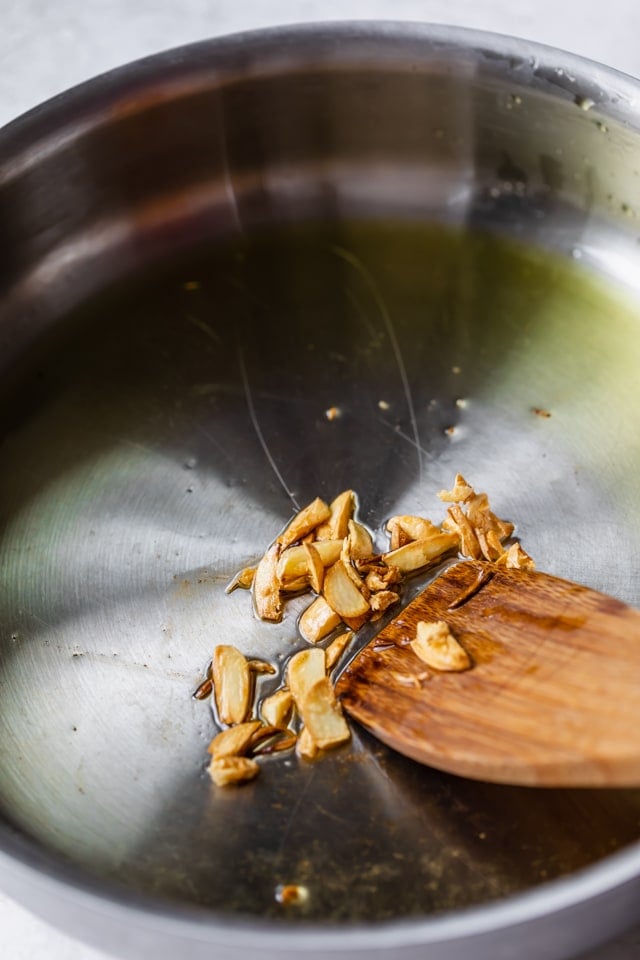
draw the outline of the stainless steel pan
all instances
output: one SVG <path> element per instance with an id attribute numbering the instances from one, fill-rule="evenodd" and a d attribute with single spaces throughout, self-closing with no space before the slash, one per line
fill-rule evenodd
<path id="1" fill-rule="evenodd" d="M 517 40 L 422 25 L 369 23 L 291 28 L 228 38 L 163 54 L 100 78 L 44 105 L 0 132 L 1 601 L 1 885 L 53 923 L 124 957 L 411 958 L 560 958 L 605 938 L 635 919 L 640 881 L 640 794 L 636 791 L 537 791 L 472 783 L 418 767 L 355 731 L 353 746 L 313 766 L 274 759 L 252 787 L 216 792 L 204 772 L 206 744 L 215 727 L 210 710 L 190 698 L 216 642 L 227 640 L 280 666 L 295 646 L 295 609 L 280 627 L 256 622 L 245 595 L 223 596 L 227 577 L 259 554 L 299 503 L 352 486 L 360 492 L 361 516 L 375 528 L 396 510 L 436 511 L 434 493 L 460 469 L 510 518 L 540 567 L 640 603 L 638 478 L 640 407 L 640 84 L 600 66 Z M 274 895 L 281 882 L 307 885 L 307 904 L 284 908 Z"/>

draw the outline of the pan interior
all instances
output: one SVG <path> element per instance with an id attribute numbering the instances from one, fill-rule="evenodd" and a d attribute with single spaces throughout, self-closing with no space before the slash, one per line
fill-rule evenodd
<path id="1" fill-rule="evenodd" d="M 533 790 L 467 781 L 413 764 L 354 728 L 353 744 L 312 765 L 289 757 L 269 760 L 257 781 L 239 789 L 215 789 L 205 773 L 206 745 L 216 729 L 209 705 L 190 699 L 216 643 L 230 642 L 281 667 L 296 646 L 297 601 L 279 626 L 256 621 L 246 592 L 224 596 L 224 585 L 237 569 L 256 560 L 298 505 L 352 486 L 360 496 L 360 517 L 376 529 L 395 511 L 442 517 L 435 493 L 461 471 L 509 519 L 539 567 L 640 604 L 637 564 L 640 524 L 637 502 L 640 342 L 637 304 L 572 261 L 484 234 L 406 223 L 344 222 L 337 226 L 299 225 L 200 248 L 95 297 L 32 345 L 3 387 L 0 479 L 2 660 L 1 801 L 5 816 L 31 836 L 85 870 L 131 888 L 229 913 L 332 922 L 423 916 L 496 900 L 590 864 L 640 838 L 640 790 Z M 292 908 L 277 902 L 276 887 L 304 883 L 310 898 Z"/>

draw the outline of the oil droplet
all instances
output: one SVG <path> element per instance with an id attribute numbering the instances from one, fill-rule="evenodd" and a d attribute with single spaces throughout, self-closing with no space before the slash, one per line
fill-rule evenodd
<path id="1" fill-rule="evenodd" d="M 582 252 L 579 248 L 575 247 L 571 250 L 571 255 L 574 260 L 580 260 L 582 257 Z"/>
<path id="2" fill-rule="evenodd" d="M 196 291 L 200 289 L 200 282 L 195 280 L 186 281 L 183 285 L 183 289 L 188 292 L 192 292 Z"/>

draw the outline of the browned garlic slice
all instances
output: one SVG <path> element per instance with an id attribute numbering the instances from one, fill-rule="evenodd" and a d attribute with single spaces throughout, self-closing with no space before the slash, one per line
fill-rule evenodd
<path id="1" fill-rule="evenodd" d="M 389 519 L 386 525 L 387 531 L 393 535 L 394 529 L 398 528 L 404 536 L 404 543 L 416 540 L 427 539 L 441 533 L 440 529 L 430 520 L 422 517 L 411 515 L 398 515 Z"/>
<path id="2" fill-rule="evenodd" d="M 370 535 L 367 529 L 361 524 L 353 520 L 349 520 L 348 527 L 348 546 L 350 557 L 355 560 L 369 559 L 373 553 L 373 543 Z"/>
<path id="3" fill-rule="evenodd" d="M 305 577 L 308 569 L 308 559 L 304 544 L 292 546 L 283 551 L 278 562 L 278 577 L 284 587 L 290 581 Z M 343 541 L 339 539 L 335 540 L 314 541 L 313 546 L 321 558 L 324 568 L 336 562 L 340 555 Z"/>
<path id="4" fill-rule="evenodd" d="M 280 595 L 280 585 L 277 570 L 281 546 L 275 542 L 266 552 L 258 565 L 252 587 L 253 596 L 256 612 L 261 619 L 274 622 L 278 622 L 282 619 L 283 605 Z"/>
<path id="5" fill-rule="evenodd" d="M 264 721 L 271 726 L 278 727 L 286 726 L 290 718 L 293 706 L 293 699 L 289 688 L 281 688 L 263 700 L 261 706 L 261 715 Z"/>
<path id="6" fill-rule="evenodd" d="M 321 498 L 317 498 L 299 512 L 275 541 L 284 548 L 301 539 L 330 517 L 330 508 Z"/>
<path id="7" fill-rule="evenodd" d="M 345 490 L 334 499 L 330 506 L 330 518 L 320 525 L 316 531 L 316 537 L 319 541 L 338 539 L 342 540 L 348 534 L 348 524 L 353 515 L 355 504 L 355 495 L 353 490 Z"/>
<path id="8" fill-rule="evenodd" d="M 472 559 L 480 559 L 482 555 L 481 548 L 473 528 L 468 518 L 459 505 L 455 504 L 450 507 L 448 511 L 451 528 L 458 534 L 460 543 L 460 552 L 466 557 Z"/>
<path id="9" fill-rule="evenodd" d="M 398 568 L 392 565 L 386 566 L 383 563 L 368 571 L 364 581 L 371 592 L 375 592 L 387 590 L 392 585 L 400 582 L 401 577 Z"/>
<path id="10" fill-rule="evenodd" d="M 371 595 L 370 601 L 371 609 L 376 612 L 383 612 L 391 606 L 399 601 L 399 596 L 395 591 L 387 590 L 382 590 Z"/>
<path id="11" fill-rule="evenodd" d="M 369 591 L 363 578 L 353 564 L 350 552 L 350 539 L 348 536 L 343 542 L 343 546 L 340 559 L 345 570 L 354 585 L 367 601 L 369 597 Z"/>
<path id="12" fill-rule="evenodd" d="M 467 515 L 471 524 L 477 529 L 487 531 L 494 530 L 502 541 L 513 534 L 514 529 L 514 525 L 507 521 L 502 520 L 490 509 L 488 497 L 486 493 L 476 494 L 467 502 Z"/>
<path id="13" fill-rule="evenodd" d="M 255 658 L 247 661 L 249 669 L 252 672 L 259 675 L 274 675 L 277 671 L 276 669 L 272 664 L 267 661 Z"/>
<path id="14" fill-rule="evenodd" d="M 440 500 L 445 502 L 454 503 L 464 502 L 474 495 L 474 490 L 466 481 L 462 475 L 458 473 L 455 478 L 454 487 L 450 490 L 440 490 L 437 495 Z"/>
<path id="15" fill-rule="evenodd" d="M 502 565 L 512 569 L 535 570 L 535 563 L 531 557 L 523 550 L 520 544 L 516 542 L 512 544 L 506 552 L 497 560 L 497 564 Z"/>
<path id="16" fill-rule="evenodd" d="M 254 578 L 257 569 L 253 567 L 247 567 L 237 572 L 229 583 L 225 589 L 225 593 L 229 594 L 238 588 L 246 589 L 250 589 L 252 586 Z"/>
<path id="17" fill-rule="evenodd" d="M 326 670 L 329 671 L 335 667 L 346 649 L 353 638 L 353 632 L 349 630 L 342 633 L 336 637 L 325 649 L 325 656 Z"/>
<path id="18" fill-rule="evenodd" d="M 295 579 L 285 581 L 281 586 L 281 592 L 287 594 L 293 594 L 303 592 L 307 592 L 309 588 L 309 581 L 307 576 L 303 576 Z"/>
<path id="19" fill-rule="evenodd" d="M 410 647 L 419 658 L 430 667 L 439 671 L 448 672 L 455 672 L 469 669 L 472 664 L 469 656 L 450 631 L 449 626 L 443 621 L 428 622 L 424 621 L 418 621 L 416 638 L 410 642 Z"/>
<path id="20" fill-rule="evenodd" d="M 341 618 L 327 603 L 323 596 L 318 596 L 301 615 L 298 625 L 301 636 L 310 643 L 316 643 L 328 636 L 341 622 Z"/>
<path id="21" fill-rule="evenodd" d="M 308 729 L 303 727 L 298 736 L 296 747 L 297 754 L 304 759 L 311 760 L 315 759 L 319 753 L 319 749 Z"/>
<path id="22" fill-rule="evenodd" d="M 455 548 L 458 543 L 458 537 L 454 534 L 443 532 L 439 532 L 427 539 L 413 541 L 388 553 L 384 554 L 383 559 L 389 566 L 394 566 L 402 573 L 409 573 L 428 565 Z"/>
<path id="23" fill-rule="evenodd" d="M 216 705 L 221 722 L 227 724 L 240 724 L 245 720 L 249 712 L 252 685 L 248 662 L 242 653 L 232 645 L 219 645 L 215 648 L 212 660 L 212 675 Z"/>
<path id="24" fill-rule="evenodd" d="M 298 745 L 299 751 L 304 750 L 310 737 L 318 749 L 327 749 L 345 742 L 350 738 L 350 732 L 340 706 L 336 699 L 331 683 L 325 672 L 325 654 L 320 648 L 301 651 L 294 655 L 288 665 L 288 682 L 298 713 L 307 732 L 302 746 Z"/>
<path id="25" fill-rule="evenodd" d="M 322 590 L 324 575 L 324 566 L 321 555 L 314 545 L 306 542 L 303 546 L 307 559 L 307 564 L 309 583 L 313 591 L 319 594 Z"/>
<path id="26" fill-rule="evenodd" d="M 214 759 L 231 756 L 240 756 L 246 751 L 250 744 L 253 736 L 261 726 L 261 722 L 258 720 L 241 723 L 226 729 L 217 734 L 209 744 L 208 751 Z"/>
<path id="27" fill-rule="evenodd" d="M 350 739 L 350 731 L 334 692 L 332 685 L 328 677 L 324 677 L 309 688 L 301 701 L 296 700 L 296 705 L 305 726 L 314 741 L 320 749 L 329 749 L 346 742 Z"/>
<path id="28" fill-rule="evenodd" d="M 260 768 L 256 761 L 246 757 L 228 756 L 212 760 L 208 768 L 209 775 L 217 786 L 223 786 L 235 784 L 253 779 L 258 775 Z"/>
<path id="29" fill-rule="evenodd" d="M 287 670 L 288 685 L 295 704 L 299 709 L 299 703 L 304 700 L 309 689 L 317 682 L 326 676 L 325 652 L 320 648 L 310 648 L 296 653 L 289 662 Z"/>
<path id="30" fill-rule="evenodd" d="M 352 579 L 345 563 L 341 559 L 325 571 L 323 591 L 324 597 L 331 608 L 342 618 L 356 618 L 366 615 L 370 609 L 369 604 L 358 587 Z"/>

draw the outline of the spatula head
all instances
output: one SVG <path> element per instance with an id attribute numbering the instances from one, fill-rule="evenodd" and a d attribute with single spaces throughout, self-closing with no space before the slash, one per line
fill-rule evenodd
<path id="1" fill-rule="evenodd" d="M 543 573 L 491 567 L 464 561 L 449 568 L 401 612 L 350 664 L 336 686 L 346 711 L 382 741 L 409 757 L 449 772 L 488 781 L 545 786 L 640 786 L 640 613 L 613 598 Z M 420 621 L 444 620 L 472 658 L 473 668 L 457 674 L 430 669 L 409 647 Z"/>

